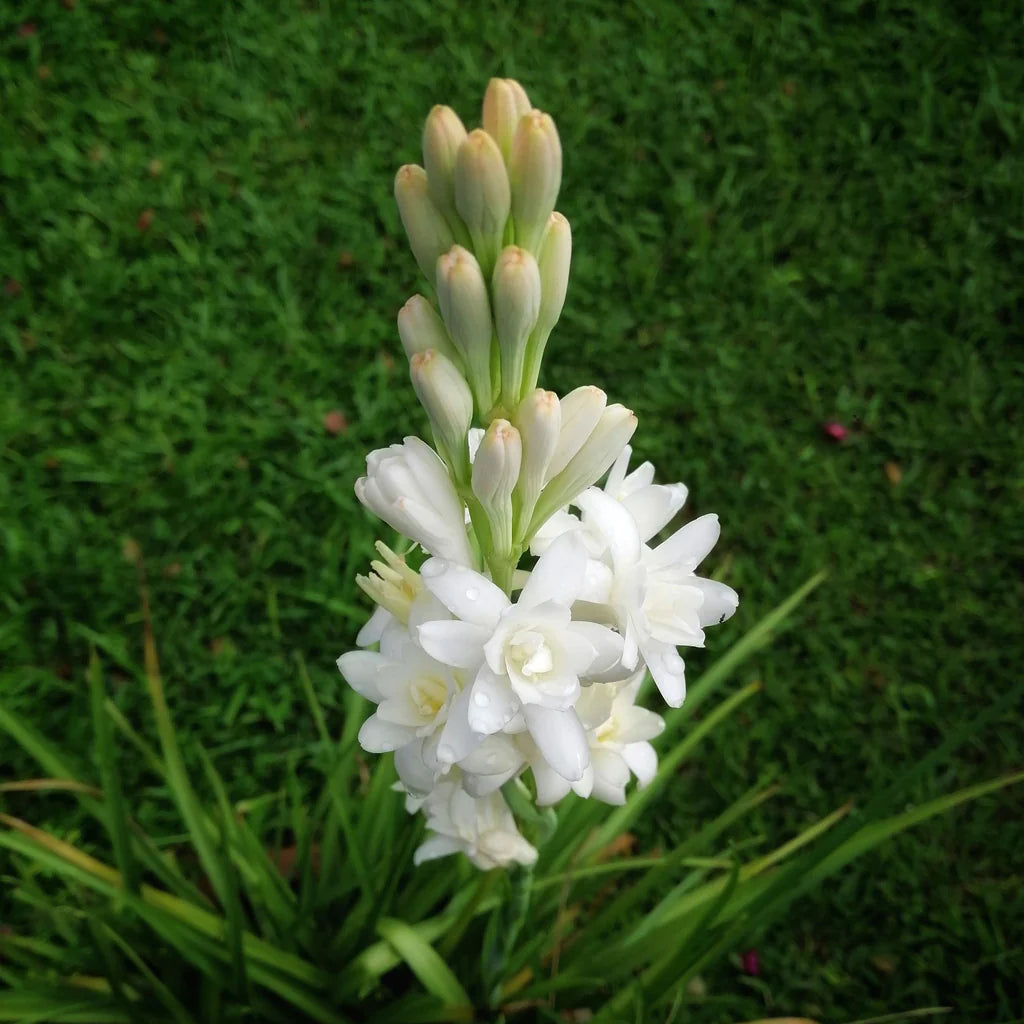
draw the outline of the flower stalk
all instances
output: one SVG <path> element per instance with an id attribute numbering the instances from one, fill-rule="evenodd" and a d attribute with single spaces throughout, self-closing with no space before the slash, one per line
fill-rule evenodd
<path id="1" fill-rule="evenodd" d="M 682 648 L 704 646 L 704 630 L 730 617 L 738 601 L 732 588 L 694 573 L 719 536 L 717 517 L 703 515 L 658 544 L 655 538 L 679 512 L 687 496 L 682 484 L 657 484 L 649 462 L 629 470 L 635 415 L 592 384 L 561 397 L 539 386 L 547 346 L 566 301 L 572 250 L 570 222 L 555 209 L 563 170 L 561 143 L 552 117 L 534 108 L 518 82 L 495 78 L 483 98 L 483 127 L 469 130 L 449 107 L 432 108 L 422 134 L 423 165 L 406 165 L 396 175 L 395 194 L 413 255 L 436 295 L 437 309 L 422 294 L 411 297 L 397 318 L 415 392 L 428 418 L 433 446 L 415 437 L 370 454 L 355 493 L 364 505 L 421 551 L 403 558 L 381 543 L 370 573 L 356 580 L 377 608 L 357 638 L 362 649 L 341 656 L 338 667 L 351 686 L 377 706 L 358 734 L 364 750 L 393 754 L 408 810 L 425 814 L 429 831 L 416 863 L 461 851 L 480 869 L 533 864 L 538 854 L 519 829 L 570 793 L 622 805 L 631 778 L 642 786 L 654 777 L 658 762 L 652 742 L 665 726 L 662 717 L 637 705 L 641 681 L 649 672 L 668 705 L 678 706 L 686 695 Z"/>

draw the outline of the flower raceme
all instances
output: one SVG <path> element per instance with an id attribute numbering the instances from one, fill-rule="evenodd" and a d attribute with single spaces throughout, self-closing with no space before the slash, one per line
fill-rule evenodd
<path id="1" fill-rule="evenodd" d="M 544 807 L 570 794 L 621 805 L 631 776 L 644 786 L 658 770 L 653 741 L 665 726 L 660 716 L 636 703 L 647 672 L 668 704 L 679 707 L 685 696 L 685 665 L 678 648 L 704 646 L 704 629 L 730 617 L 739 601 L 732 588 L 694 573 L 719 538 L 718 517 L 703 515 L 657 542 L 688 498 L 683 484 L 656 484 L 650 462 L 628 471 L 636 416 L 590 384 L 561 397 L 537 386 L 546 347 L 566 299 L 572 237 L 567 219 L 556 211 L 563 155 L 555 125 L 513 80 L 493 79 L 483 100 L 483 127 L 469 132 L 451 108 L 433 108 L 423 131 L 423 166 L 407 165 L 397 173 L 394 192 L 413 254 L 437 300 L 414 295 L 399 312 L 398 328 L 415 392 L 428 418 L 433 445 L 415 437 L 371 453 L 355 491 L 360 502 L 408 541 L 404 555 L 378 542 L 379 559 L 356 581 L 377 607 L 338 666 L 347 683 L 377 707 L 361 728 L 358 741 L 369 753 L 392 753 L 409 810 L 424 814 L 428 831 L 416 863 L 462 851 L 480 869 L 532 864 L 538 854 L 520 831 L 501 789 L 513 785 Z"/>

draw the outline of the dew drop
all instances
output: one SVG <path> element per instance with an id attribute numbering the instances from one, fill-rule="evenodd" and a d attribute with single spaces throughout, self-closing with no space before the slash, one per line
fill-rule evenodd
<path id="1" fill-rule="evenodd" d="M 447 563 L 442 559 L 434 557 L 426 561 L 420 569 L 421 576 L 432 578 L 441 575 L 447 568 Z"/>
<path id="2" fill-rule="evenodd" d="M 490 698 L 486 693 L 480 692 L 475 693 L 473 698 L 474 702 L 478 707 L 485 708 L 490 705 Z"/>
<path id="3" fill-rule="evenodd" d="M 480 593 L 478 589 L 474 587 L 471 587 L 466 590 L 465 595 L 468 600 L 472 601 L 476 601 L 479 597 Z"/>

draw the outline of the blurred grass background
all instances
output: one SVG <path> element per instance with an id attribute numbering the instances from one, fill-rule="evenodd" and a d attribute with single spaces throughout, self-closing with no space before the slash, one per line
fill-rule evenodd
<path id="1" fill-rule="evenodd" d="M 1019 11 L 1002 4 L 849 2 L 651 4 L 261 3 L 53 2 L 8 4 L 0 18 L 0 336 L 2 696 L 84 758 L 90 753 L 83 665 L 92 640 L 114 667 L 139 661 L 140 610 L 131 545 L 145 555 L 163 667 L 178 725 L 202 737 L 241 798 L 281 785 L 314 737 L 294 671 L 300 651 L 327 707 L 340 706 L 334 658 L 351 644 L 366 607 L 351 581 L 368 559 L 376 527 L 351 493 L 366 451 L 421 429 L 393 323 L 400 304 L 420 286 L 390 195 L 394 169 L 419 159 L 419 126 L 433 102 L 449 103 L 473 126 L 488 77 L 514 75 L 557 121 L 566 153 L 561 209 L 574 225 L 574 273 L 565 314 L 550 344 L 545 383 L 561 392 L 592 381 L 639 413 L 636 451 L 691 487 L 690 515 L 718 511 L 724 536 L 707 569 L 742 592 L 739 615 L 690 658 L 691 675 L 817 568 L 831 573 L 795 624 L 748 674 L 766 685 L 755 712 L 723 731 L 651 823 L 644 844 L 676 840 L 760 778 L 784 778 L 786 795 L 760 812 L 764 841 L 779 841 L 821 812 L 882 785 L 1013 680 L 1022 654 L 1022 291 L 1024 80 Z M 695 1022 L 795 1013 L 833 1022 L 922 1006 L 951 1006 L 957 1022 L 1024 1020 L 1024 832 L 1019 794 L 1009 790 L 919 829 L 858 864 L 772 932 L 755 937 L 760 973 L 742 973 L 739 955 L 709 975 Z M 1021 767 L 1021 709 L 930 782 L 931 794 Z M 134 718 L 145 701 L 125 674 L 115 699 Z M 5 778 L 31 769 L 6 748 L 0 759 Z M 140 773 L 138 799 L 159 808 L 162 797 Z M 822 432 L 830 420 L 849 429 L 841 443 Z"/>

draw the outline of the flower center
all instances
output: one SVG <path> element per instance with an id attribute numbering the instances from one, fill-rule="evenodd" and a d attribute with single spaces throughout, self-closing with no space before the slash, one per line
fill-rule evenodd
<path id="1" fill-rule="evenodd" d="M 554 658 L 545 636 L 541 633 L 534 630 L 523 629 L 518 631 L 510 638 L 507 649 L 508 660 L 515 665 L 521 674 L 528 679 L 533 679 L 550 673 L 554 666 Z"/>
<path id="2" fill-rule="evenodd" d="M 421 676 L 410 686 L 410 698 L 414 706 L 420 715 L 426 719 L 434 719 L 443 707 L 447 697 L 447 688 L 444 681 L 436 676 Z"/>

